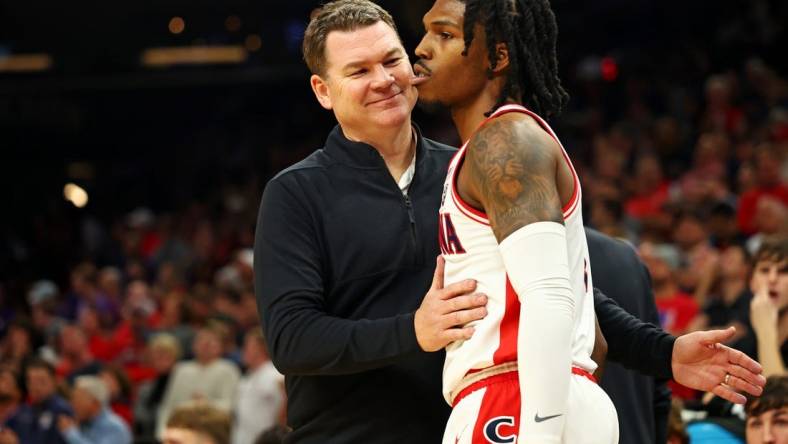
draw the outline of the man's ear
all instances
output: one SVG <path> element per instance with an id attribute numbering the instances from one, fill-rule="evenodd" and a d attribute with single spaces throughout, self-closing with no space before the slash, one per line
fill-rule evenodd
<path id="1" fill-rule="evenodd" d="M 496 65 L 492 72 L 494 74 L 498 74 L 505 70 L 509 66 L 508 48 L 505 43 L 497 43 L 495 49 Z"/>
<path id="2" fill-rule="evenodd" d="M 328 110 L 332 110 L 332 102 L 329 89 L 326 81 L 317 74 L 313 74 L 310 78 L 310 84 L 315 95 L 317 99 L 321 106 Z"/>

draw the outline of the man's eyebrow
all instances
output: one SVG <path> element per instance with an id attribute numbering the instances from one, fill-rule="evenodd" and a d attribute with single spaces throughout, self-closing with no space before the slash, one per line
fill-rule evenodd
<path id="1" fill-rule="evenodd" d="M 440 19 L 430 22 L 430 25 L 439 26 L 448 26 L 458 28 L 460 27 L 458 23 L 452 21 L 447 19 Z"/>
<path id="2" fill-rule="evenodd" d="M 344 71 L 360 67 L 369 62 L 361 60 L 360 61 L 356 61 L 348 63 L 343 68 Z M 384 60 L 396 55 L 402 55 L 404 51 L 400 48 L 391 48 L 384 56 Z"/>

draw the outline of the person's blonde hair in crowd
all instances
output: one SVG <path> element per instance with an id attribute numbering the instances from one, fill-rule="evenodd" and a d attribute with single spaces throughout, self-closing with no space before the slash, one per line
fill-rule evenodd
<path id="1" fill-rule="evenodd" d="M 204 403 L 192 403 L 183 405 L 175 409 L 167 422 L 163 437 L 163 444 L 230 444 L 231 420 L 229 414 Z"/>

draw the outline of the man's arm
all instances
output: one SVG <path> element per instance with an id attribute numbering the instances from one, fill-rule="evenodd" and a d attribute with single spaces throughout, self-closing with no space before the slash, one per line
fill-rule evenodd
<path id="1" fill-rule="evenodd" d="M 698 331 L 676 338 L 653 325 L 641 321 L 625 311 L 613 301 L 595 288 L 595 309 L 602 330 L 608 342 L 608 358 L 640 373 L 661 378 L 673 378 L 682 385 L 698 390 L 711 392 L 734 403 L 743 404 L 747 399 L 739 393 L 745 392 L 759 397 L 765 382 L 760 364 L 740 352 L 722 344 L 735 335 L 735 327 L 724 330 Z M 722 384 L 727 373 L 731 375 L 728 387 Z"/>
<path id="2" fill-rule="evenodd" d="M 570 284 L 566 235 L 556 181 L 557 166 L 555 142 L 531 120 L 524 121 L 521 116 L 505 115 L 490 122 L 476 134 L 469 145 L 466 164 L 467 193 L 482 204 L 489 218 L 492 229 L 497 239 L 509 280 L 521 302 L 517 352 L 520 387 L 528 387 L 528 398 L 521 403 L 519 441 L 523 443 L 559 443 L 563 433 L 571 372 L 571 337 L 574 315 L 574 300 Z M 551 419 L 538 421 L 539 416 Z"/>
<path id="3" fill-rule="evenodd" d="M 452 328 L 483 317 L 485 308 L 475 308 L 487 302 L 481 295 L 464 295 L 475 290 L 475 282 L 460 282 L 444 288 L 434 282 L 419 311 L 373 320 L 364 319 L 356 320 L 343 319 L 326 313 L 325 290 L 327 260 L 321 252 L 322 241 L 318 233 L 314 216 L 308 211 L 297 186 L 273 179 L 264 191 L 257 224 L 255 243 L 255 291 L 262 324 L 272 360 L 279 371 L 285 374 L 350 374 L 388 365 L 405 355 L 422 351 L 438 350 L 453 340 L 470 338 L 471 328 Z"/>
<path id="4" fill-rule="evenodd" d="M 650 376 L 665 378 L 672 378 L 671 359 L 674 343 L 676 338 L 654 325 L 642 321 L 627 312 L 612 299 L 603 294 L 599 289 L 595 288 L 594 295 L 595 311 L 602 331 L 608 343 L 608 351 L 607 358 L 628 368 Z"/>

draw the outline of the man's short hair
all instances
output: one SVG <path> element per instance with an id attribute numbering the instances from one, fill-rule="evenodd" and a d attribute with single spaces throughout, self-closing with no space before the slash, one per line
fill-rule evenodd
<path id="1" fill-rule="evenodd" d="M 381 20 L 396 31 L 397 29 L 390 14 L 377 4 L 367 0 L 337 0 L 324 5 L 313 17 L 305 31 L 302 48 L 304 59 L 308 67 L 313 74 L 324 75 L 326 66 L 325 47 L 328 34 L 333 31 L 351 31 L 373 25 Z"/>
<path id="2" fill-rule="evenodd" d="M 788 376 L 773 376 L 768 378 L 766 384 L 760 397 L 753 397 L 749 398 L 745 405 L 745 411 L 748 417 L 753 417 L 758 416 L 770 410 L 776 410 L 788 406 Z"/>
<path id="3" fill-rule="evenodd" d="M 195 433 L 203 435 L 209 438 L 216 444 L 229 444 L 231 427 L 231 420 L 229 414 L 223 411 L 204 403 L 198 403 L 194 404 L 185 404 L 175 409 L 167 421 L 166 428 L 176 428 L 189 430 Z"/>
<path id="4" fill-rule="evenodd" d="M 165 350 L 173 355 L 176 359 L 180 358 L 182 353 L 180 344 L 174 335 L 167 333 L 156 333 L 148 342 L 148 347 L 151 349 L 158 349 Z"/>
<path id="5" fill-rule="evenodd" d="M 788 258 L 788 236 L 776 236 L 764 237 L 762 242 L 756 253 L 753 257 L 753 264 L 756 264 L 761 261 L 768 261 L 780 263 Z"/>
<path id="6" fill-rule="evenodd" d="M 80 389 L 91 395 L 99 404 L 103 406 L 108 404 L 110 396 L 109 391 L 103 379 L 97 376 L 89 375 L 84 375 L 76 378 L 74 382 L 74 389 Z"/>
<path id="7" fill-rule="evenodd" d="M 56 372 L 54 366 L 50 363 L 44 360 L 39 358 L 35 358 L 28 362 L 24 367 L 26 372 L 33 369 L 42 369 L 46 371 L 52 378 L 56 378 Z"/>

